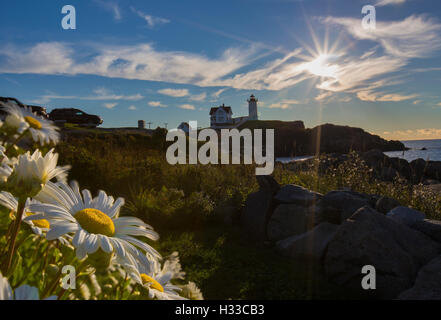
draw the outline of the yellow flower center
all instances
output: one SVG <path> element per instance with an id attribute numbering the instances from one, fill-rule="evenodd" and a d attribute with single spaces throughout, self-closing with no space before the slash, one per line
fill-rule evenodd
<path id="1" fill-rule="evenodd" d="M 24 117 L 24 118 L 28 124 L 29 124 L 31 128 L 37 129 L 41 129 L 42 127 L 41 123 L 36 118 L 29 116 Z"/>
<path id="2" fill-rule="evenodd" d="M 77 221 L 78 221 L 82 228 L 91 233 L 105 235 L 110 237 L 114 235 L 115 231 L 115 227 L 113 222 L 111 218 L 104 213 L 99 210 L 91 208 L 87 208 L 77 212 L 74 216 Z"/>
<path id="3" fill-rule="evenodd" d="M 143 284 L 149 284 L 150 287 L 157 290 L 161 292 L 164 292 L 164 290 L 161 284 L 155 280 L 151 277 L 143 273 L 142 275 L 141 273 L 141 278 L 143 282 Z"/>
<path id="4" fill-rule="evenodd" d="M 50 224 L 48 220 L 44 219 L 40 219 L 42 220 L 32 220 L 33 225 L 36 227 L 49 229 L 50 228 Z M 34 215 L 36 213 L 28 212 L 25 214 L 28 216 Z"/>

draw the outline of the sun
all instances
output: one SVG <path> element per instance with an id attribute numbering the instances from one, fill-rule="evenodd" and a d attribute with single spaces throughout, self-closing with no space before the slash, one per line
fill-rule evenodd
<path id="1" fill-rule="evenodd" d="M 303 63 L 302 68 L 313 75 L 318 76 L 324 78 L 337 78 L 338 70 L 338 65 L 331 62 L 335 58 L 333 55 L 325 54 L 319 54 L 313 60 Z"/>

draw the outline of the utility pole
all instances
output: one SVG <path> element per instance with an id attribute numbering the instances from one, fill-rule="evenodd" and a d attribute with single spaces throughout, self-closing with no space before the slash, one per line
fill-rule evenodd
<path id="1" fill-rule="evenodd" d="M 152 122 L 150 122 L 146 123 L 149 125 L 149 129 L 151 129 L 151 126 Z"/>

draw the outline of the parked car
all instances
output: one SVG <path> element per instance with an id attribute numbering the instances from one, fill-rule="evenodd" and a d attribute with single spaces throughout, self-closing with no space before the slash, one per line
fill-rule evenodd
<path id="1" fill-rule="evenodd" d="M 49 118 L 48 117 L 47 111 L 45 107 L 29 105 L 27 106 L 31 108 L 32 112 L 36 114 L 45 118 Z M 7 103 L 12 103 L 17 105 L 20 107 L 24 108 L 26 106 L 16 98 L 8 97 L 0 97 L 0 102 Z M 0 109 L 0 118 L 2 118 L 6 117 L 6 112 Z"/>
<path id="2" fill-rule="evenodd" d="M 61 109 L 56 109 L 52 110 L 49 114 L 49 119 L 55 122 L 62 123 L 68 123 L 77 124 L 85 126 L 94 127 L 101 125 L 103 121 L 99 116 L 95 115 L 88 114 L 79 109 L 71 108 L 65 108 Z"/>

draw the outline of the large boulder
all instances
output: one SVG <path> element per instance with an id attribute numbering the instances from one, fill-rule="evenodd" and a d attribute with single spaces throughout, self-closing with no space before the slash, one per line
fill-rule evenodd
<path id="1" fill-rule="evenodd" d="M 273 195 L 281 188 L 272 176 L 257 176 L 257 181 L 261 190 L 249 195 L 245 203 L 245 206 L 240 217 L 240 222 L 243 229 L 249 238 L 261 241 L 267 240 L 266 231 L 266 227 L 269 219 L 274 209 Z"/>
<path id="2" fill-rule="evenodd" d="M 412 225 L 412 228 L 418 231 L 423 233 L 428 236 L 434 240 L 438 242 L 441 242 L 441 221 L 436 220 L 424 219 L 426 220 L 416 222 L 416 223 Z"/>
<path id="3" fill-rule="evenodd" d="M 426 170 L 426 166 L 427 166 L 426 162 L 424 159 L 418 158 L 420 159 L 416 159 L 410 162 L 410 166 L 412 171 L 412 182 L 414 183 L 418 183 L 422 181 L 423 179 L 424 174 Z"/>
<path id="4" fill-rule="evenodd" d="M 426 171 L 426 175 L 430 178 L 436 180 L 441 181 L 441 161 L 428 161 Z"/>
<path id="5" fill-rule="evenodd" d="M 315 206 L 311 207 L 310 215 L 308 219 L 308 225 L 309 227 L 318 225 L 324 222 L 328 222 L 332 224 L 341 224 L 341 211 L 336 208 L 328 204 L 322 200 L 319 200 Z"/>
<path id="6" fill-rule="evenodd" d="M 321 194 L 309 190 L 297 185 L 290 184 L 282 187 L 280 189 L 275 196 L 275 200 L 280 203 L 291 204 L 296 204 L 304 206 L 308 206 L 314 203 L 319 200 L 323 196 Z"/>
<path id="7" fill-rule="evenodd" d="M 375 208 L 378 212 L 385 214 L 386 214 L 396 207 L 400 206 L 400 202 L 392 198 L 386 197 L 380 197 L 376 203 Z"/>
<path id="8" fill-rule="evenodd" d="M 401 293 L 398 297 L 398 299 L 407 300 L 441 300 L 441 256 L 438 256 L 423 267 L 419 271 L 415 283 L 413 287 Z"/>
<path id="9" fill-rule="evenodd" d="M 247 198 L 240 220 L 242 228 L 249 238 L 263 241 L 266 240 L 266 228 L 267 220 L 271 214 L 272 210 L 272 200 L 273 196 L 272 194 L 262 190 L 251 194 Z"/>
<path id="10" fill-rule="evenodd" d="M 410 227 L 414 225 L 416 223 L 425 219 L 425 214 L 421 212 L 414 209 L 402 206 L 397 206 L 399 207 L 396 207 L 386 214 L 386 216 L 392 219 L 397 222 L 402 223 Z"/>
<path id="11" fill-rule="evenodd" d="M 346 191 L 343 190 L 339 191 L 332 191 L 323 196 L 323 202 L 335 208 L 341 212 L 341 221 L 343 221 L 351 216 L 356 211 L 361 207 L 370 205 L 370 200 L 364 195 L 360 193 L 352 191 Z"/>
<path id="12" fill-rule="evenodd" d="M 277 241 L 288 238 L 288 237 L 306 232 L 307 228 L 308 212 L 308 208 L 295 204 L 280 204 L 276 209 L 270 218 L 268 223 L 267 230 L 268 239 L 272 241 Z"/>
<path id="13" fill-rule="evenodd" d="M 367 206 L 360 209 L 342 224 L 329 244 L 324 263 L 326 273 L 330 279 L 338 284 L 361 291 L 361 282 L 363 275 L 361 271 L 364 265 L 373 265 L 376 269 L 376 282 L 377 288 L 374 293 L 381 298 L 394 298 L 401 292 L 412 286 L 419 268 L 438 255 L 440 251 L 440 245 L 423 234 L 412 229 L 387 217 Z"/>
<path id="14" fill-rule="evenodd" d="M 277 249 L 282 255 L 296 259 L 304 259 L 316 262 L 320 262 L 322 259 L 329 243 L 337 231 L 339 225 L 324 222 L 308 232 L 300 235 L 290 237 L 281 241 L 277 242 Z"/>

